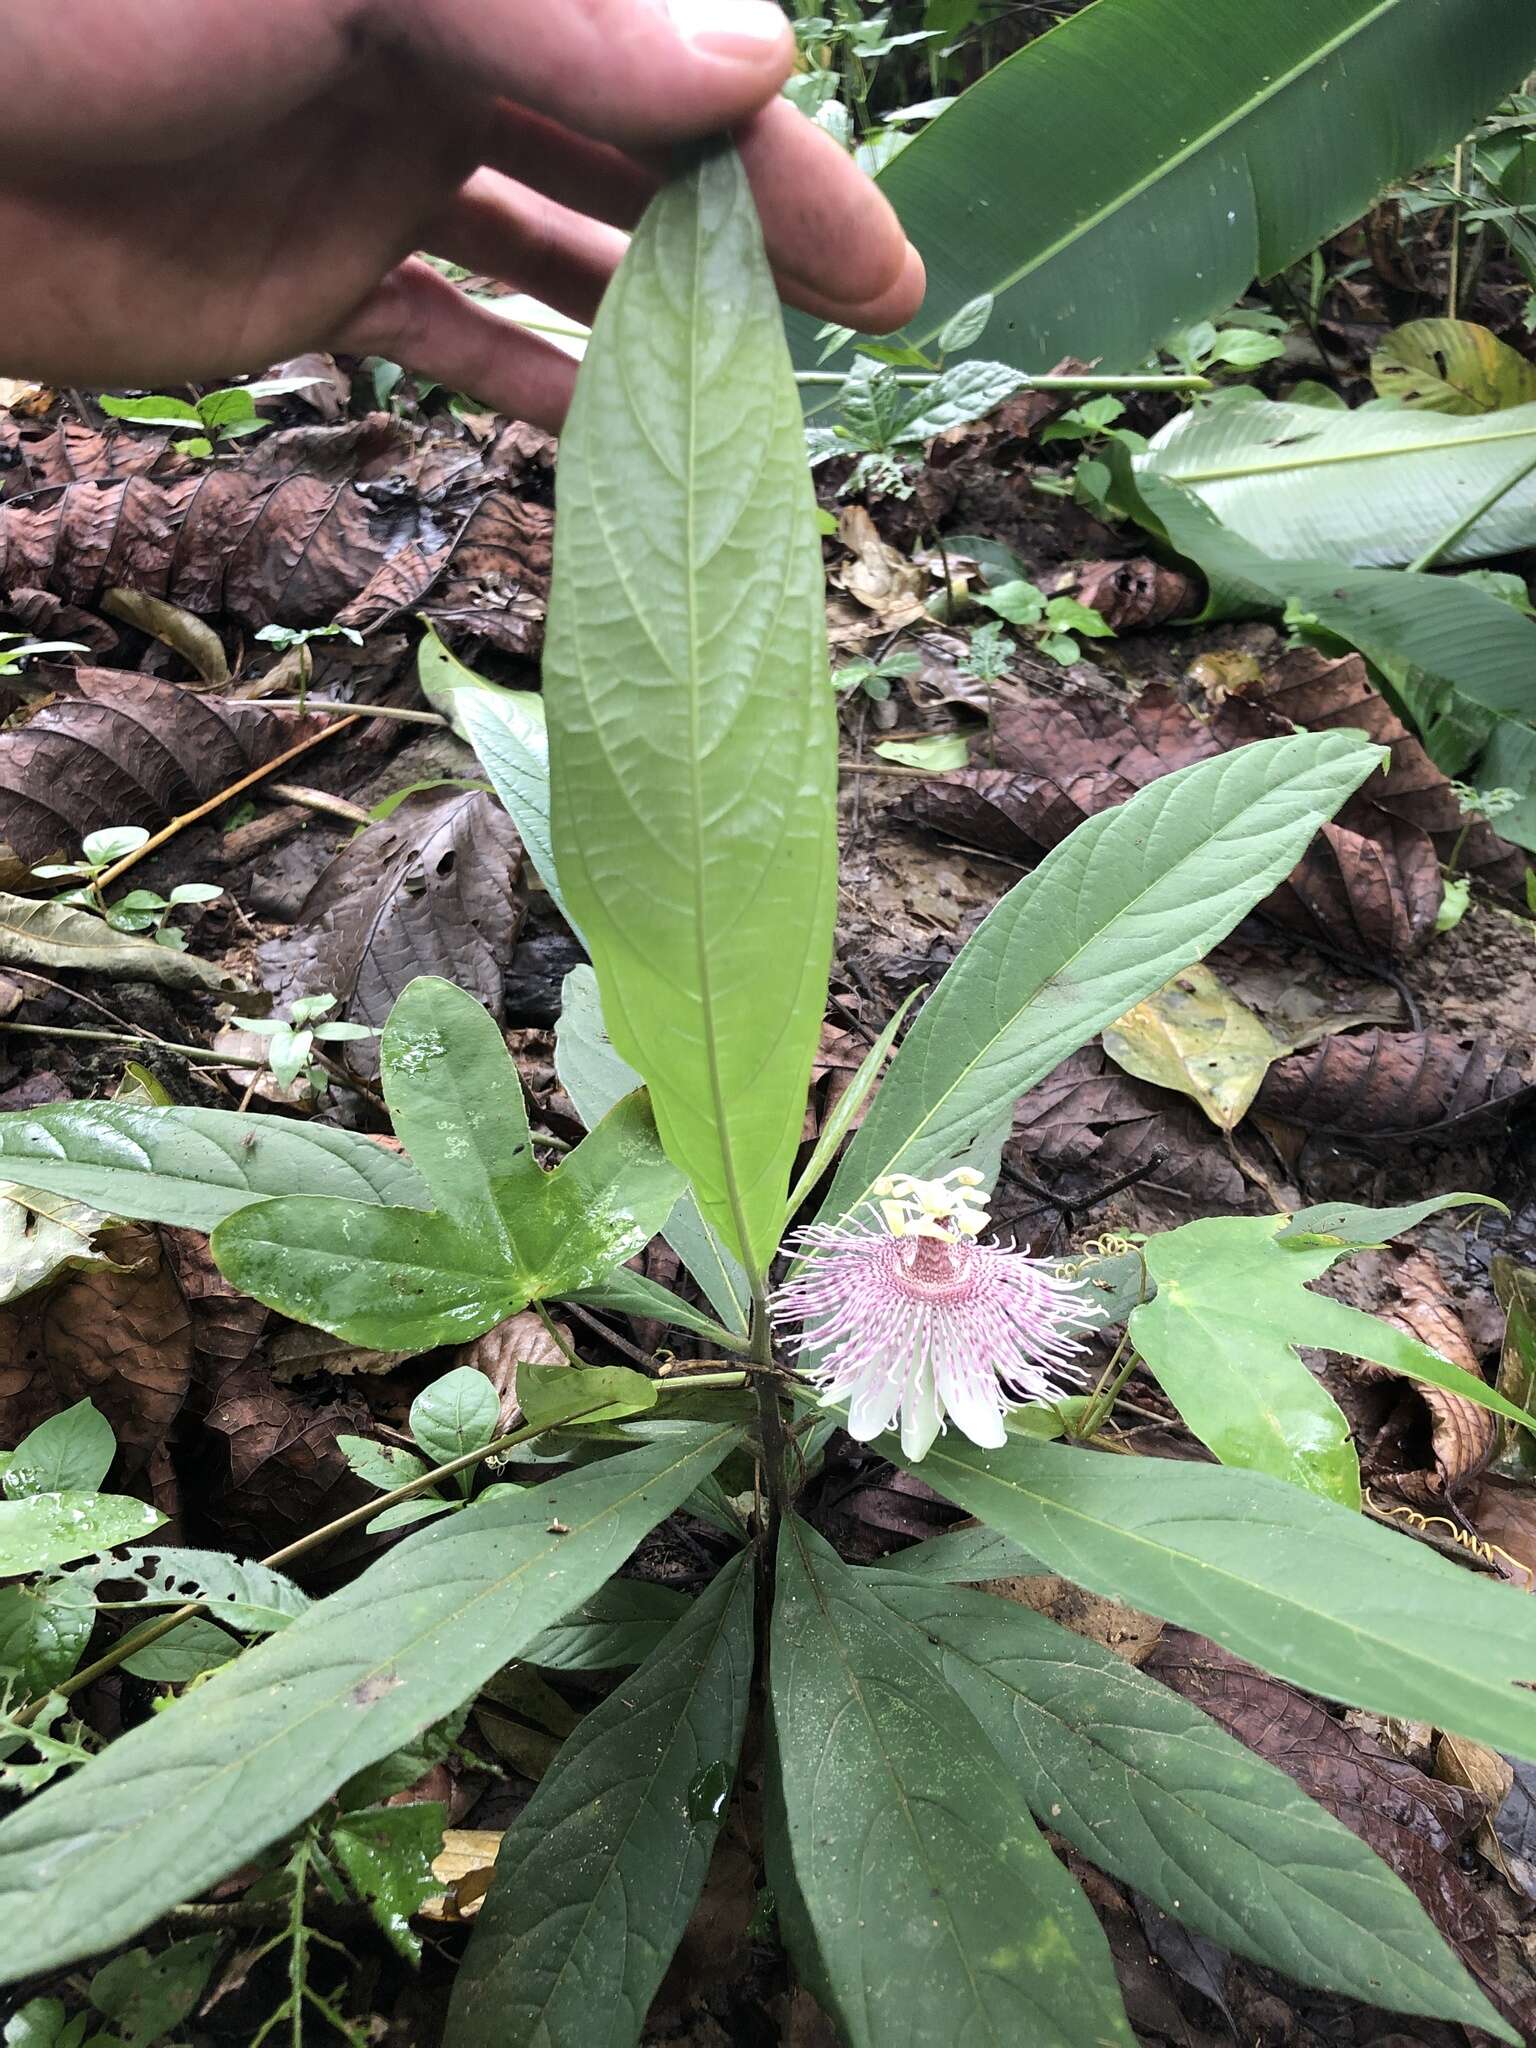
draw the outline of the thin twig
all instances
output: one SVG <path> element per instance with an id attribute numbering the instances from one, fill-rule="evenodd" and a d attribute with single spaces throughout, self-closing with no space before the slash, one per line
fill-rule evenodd
<path id="1" fill-rule="evenodd" d="M 261 700 L 264 708 L 297 710 L 330 716 L 380 718 L 439 727 L 449 726 L 450 721 L 438 713 L 415 708 L 384 706 L 359 706 L 325 698 L 309 697 L 305 699 L 265 698 Z"/>
<path id="2" fill-rule="evenodd" d="M 352 712 L 350 716 L 307 737 L 268 762 L 252 770 L 191 810 L 172 819 L 167 825 L 96 878 L 96 888 L 103 890 L 115 882 L 130 868 L 163 846 L 188 826 L 224 806 L 232 799 L 315 747 L 337 736 L 349 725 L 360 722 L 365 713 Z"/>

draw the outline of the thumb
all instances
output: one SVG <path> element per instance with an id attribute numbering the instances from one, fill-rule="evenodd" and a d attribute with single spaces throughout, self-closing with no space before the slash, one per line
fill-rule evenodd
<path id="1" fill-rule="evenodd" d="M 736 127 L 774 96 L 794 65 L 795 45 L 790 25 L 774 0 L 388 0 L 398 32 L 416 53 L 462 77 L 467 85 L 545 113 L 573 130 L 636 150 Z"/>

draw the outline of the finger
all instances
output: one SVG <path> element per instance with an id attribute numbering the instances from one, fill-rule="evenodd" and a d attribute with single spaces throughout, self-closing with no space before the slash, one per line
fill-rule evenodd
<path id="1" fill-rule="evenodd" d="M 807 310 L 856 326 L 855 312 L 877 321 L 865 331 L 885 332 L 911 318 L 922 298 L 923 273 L 888 202 L 832 139 L 784 100 L 776 100 L 738 130 L 737 139 L 763 225 L 765 244 L 786 298 Z M 487 147 L 489 164 L 523 185 L 535 187 L 563 206 L 626 228 L 634 226 L 665 173 L 664 160 L 638 158 L 572 134 L 543 116 L 503 105 L 492 126 Z"/>
<path id="2" fill-rule="evenodd" d="M 326 345 L 342 352 L 381 355 L 447 387 L 468 394 L 489 409 L 558 432 L 574 387 L 577 363 L 565 353 L 467 297 L 431 266 L 414 258 L 398 266 L 364 300 Z"/>
<path id="3" fill-rule="evenodd" d="M 576 320 L 590 325 L 608 282 L 628 245 L 625 233 L 563 205 L 495 171 L 482 170 L 469 179 L 424 238 L 426 247 L 471 271 L 509 283 Z"/>
<path id="4" fill-rule="evenodd" d="M 768 0 L 552 0 L 375 0 L 372 23 L 433 63 L 451 69 L 478 91 L 503 95 L 553 117 L 572 130 L 631 148 L 655 147 L 736 127 L 776 94 L 794 63 L 794 39 L 787 18 Z"/>

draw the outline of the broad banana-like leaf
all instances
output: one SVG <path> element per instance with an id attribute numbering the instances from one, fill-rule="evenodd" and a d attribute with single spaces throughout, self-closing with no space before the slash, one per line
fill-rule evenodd
<path id="1" fill-rule="evenodd" d="M 1456 141 L 1536 64 L 1536 11 L 1527 0 L 1099 0 L 991 71 L 887 164 L 879 179 L 928 265 L 929 294 L 911 335 L 927 344 L 969 300 L 993 292 L 997 302 L 974 350 L 1035 372 L 1070 354 L 1128 371 L 1177 327 L 1227 308 L 1253 278 L 1279 271 L 1360 214 L 1380 190 Z M 798 322 L 800 361 L 816 361 L 815 321 Z"/>
<path id="2" fill-rule="evenodd" d="M 1402 567 L 1416 560 L 1471 517 L 1470 527 L 1436 553 L 1437 562 L 1456 563 L 1516 552 L 1536 544 L 1536 402 L 1468 418 L 1373 404 L 1351 412 L 1255 399 L 1209 406 L 1182 414 L 1161 431 L 1135 466 L 1192 491 L 1227 528 L 1274 558 L 1334 560 L 1361 567 Z"/>

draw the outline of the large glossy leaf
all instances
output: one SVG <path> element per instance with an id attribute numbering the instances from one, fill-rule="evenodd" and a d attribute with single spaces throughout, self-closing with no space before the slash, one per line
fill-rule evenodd
<path id="1" fill-rule="evenodd" d="M 1279 610 L 1292 603 L 1387 670 L 1398 664 L 1450 682 L 1477 704 L 1517 720 L 1536 716 L 1536 623 L 1466 579 L 1399 570 L 1341 567 L 1336 561 L 1272 559 L 1221 525 L 1192 494 L 1148 472 L 1136 476 L 1130 490 L 1136 515 L 1203 571 L 1209 581 L 1211 615 Z"/>
<path id="2" fill-rule="evenodd" d="M 1381 762 L 1382 751 L 1355 734 L 1340 732 L 1262 742 L 1176 772 L 1083 825 L 1008 893 L 972 936 L 908 1033 L 835 1180 L 822 1214 L 841 1215 L 856 1207 L 877 1179 L 895 1169 L 924 1176 L 951 1165 L 975 1136 L 1009 1114 L 1012 1102 L 1071 1052 L 1216 944 L 1293 867 L 1318 827 Z"/>
<path id="3" fill-rule="evenodd" d="M 534 1161 L 522 1081 L 493 1018 L 475 998 L 442 979 L 423 975 L 408 984 L 391 1008 L 381 1042 L 381 1079 L 394 1130 L 425 1181 L 435 1206 L 472 1236 L 510 1255 L 507 1221 L 501 1212 L 510 1183 L 523 1181 Z"/>
<path id="4" fill-rule="evenodd" d="M 919 1468 L 924 1481 L 1040 1557 L 1049 1569 L 1203 1634 L 1261 1666 L 1324 1696 L 1406 1719 L 1423 1720 L 1524 1757 L 1536 1756 L 1536 1614 L 1528 1597 L 1478 1577 L 1404 1537 L 1302 1489 L 1263 1474 L 1147 1458 L 1129 1459 L 1017 1439 L 993 1453 L 948 1436 L 933 1447 Z"/>
<path id="5" fill-rule="evenodd" d="M 793 1875 L 813 1928 L 820 1970 L 851 2048 L 895 2048 L 941 2040 L 1031 2044 L 1031 2048 L 1096 2048 L 1132 2041 L 1101 1930 L 1079 1891 L 1039 1838 L 1019 1788 L 959 1698 L 934 1671 L 920 1641 L 895 1628 L 864 1574 L 853 1571 L 805 1524 L 789 1517 L 782 1532 L 772 1630 L 773 1717 Z"/>
<path id="6" fill-rule="evenodd" d="M 410 1161 L 360 1134 L 263 1115 L 190 1107 L 80 1101 L 0 1114 L 0 1156 L 28 1185 L 76 1198 L 110 1214 L 208 1231 L 244 1205 L 278 1194 L 299 1193 L 340 1197 L 358 1203 L 427 1208 L 430 1197 Z"/>
<path id="7" fill-rule="evenodd" d="M 6 1930 L 0 1974 L 11 1981 L 126 1940 L 176 1905 L 226 1876 L 315 1810 L 347 1779 L 409 1741 L 471 1697 L 520 1648 L 602 1584 L 646 1533 L 710 1474 L 736 1441 L 735 1429 L 701 1425 L 514 1496 L 486 1501 L 412 1535 L 343 1590 L 318 1603 L 219 1672 L 169 1713 L 144 1722 L 0 1824 L 0 1904 Z"/>
<path id="8" fill-rule="evenodd" d="M 455 1984 L 444 2048 L 628 2048 L 639 2041 L 649 2006 L 699 1896 L 737 1765 L 752 1677 L 754 1580 L 749 1553 L 742 1553 L 686 1612 L 640 1669 L 586 1716 L 503 1839 L 494 1873 Z"/>
<path id="9" fill-rule="evenodd" d="M 1281 1241 L 1294 1219 L 1275 1216 L 1208 1218 L 1148 1238 L 1142 1249 L 1157 1295 L 1131 1312 L 1128 1331 L 1134 1345 L 1194 1433 L 1225 1463 L 1265 1471 L 1355 1508 L 1360 1504 L 1359 1470 L 1345 1418 L 1329 1393 L 1298 1356 L 1297 1346 L 1337 1351 L 1445 1389 L 1529 1428 L 1531 1420 L 1480 1379 L 1434 1352 L 1402 1329 L 1312 1290 L 1306 1285 L 1328 1271 L 1348 1247 L 1338 1241 L 1309 1245 L 1300 1237 Z M 1382 1212 L 1379 1243 L 1393 1235 L 1391 1212 Z M 1365 1227 L 1357 1210 L 1352 1228 Z"/>
<path id="10" fill-rule="evenodd" d="M 616 1052 L 604 1026 L 596 977 L 590 967 L 581 966 L 565 976 L 555 1042 L 555 1071 L 580 1116 L 590 1129 L 624 1093 L 642 1086 L 641 1077 Z M 745 1333 L 750 1311 L 750 1286 L 744 1268 L 705 1221 L 690 1189 L 680 1197 L 662 1231 L 729 1330 Z"/>
<path id="11" fill-rule="evenodd" d="M 570 922 L 556 869 L 550 835 L 549 746 L 544 701 L 538 692 L 508 689 L 479 677 L 454 656 L 429 626 L 418 648 L 418 673 L 424 695 L 474 750 L 505 809 L 509 813 L 547 892 Z"/>
<path id="12" fill-rule="evenodd" d="M 1522 0 L 1099 0 L 988 73 L 883 169 L 880 181 L 928 265 L 928 296 L 911 333 L 928 342 L 963 305 L 984 292 L 998 297 L 975 349 L 1037 372 L 1070 354 L 1130 370 L 1175 327 L 1228 308 L 1253 278 L 1281 270 L 1362 213 L 1379 190 L 1457 140 L 1536 64 L 1536 19 Z M 814 321 L 796 325 L 810 364 Z"/>
<path id="13" fill-rule="evenodd" d="M 1503 2034 L 1504 2028 L 1406 1886 L 1358 1838 L 1300 1790 L 1290 1777 L 1240 1745 L 1188 1701 L 1097 1644 L 1016 1603 L 961 1589 L 936 1590 L 882 1571 L 867 1578 L 881 1602 L 920 1632 L 944 1677 L 975 1715 L 1038 1816 L 1096 1863 L 1208 1938 L 1305 1983 L 1347 1994 L 1371 2005 L 1458 2020 Z"/>
<path id="14" fill-rule="evenodd" d="M 692 1183 L 703 1214 L 750 1267 L 763 1268 L 774 1250 L 823 1007 L 835 898 L 834 700 L 827 679 L 822 566 L 798 400 L 750 193 L 734 152 L 714 149 L 653 202 L 602 305 L 562 439 L 554 574 L 544 674 L 550 728 L 554 848 L 568 902 L 590 946 L 613 1044 L 648 1084 L 665 1144 Z"/>
<path id="15" fill-rule="evenodd" d="M 645 1097 L 626 1097 L 551 1173 L 529 1162 L 494 1188 L 507 1227 L 504 1237 L 482 1235 L 440 1211 L 419 1211 L 316 1197 L 281 1197 L 239 1210 L 214 1231 L 210 1246 L 221 1270 L 243 1291 L 296 1319 L 372 1349 L 418 1349 L 477 1336 L 530 1302 L 594 1289 L 650 1241 L 675 1204 L 682 1178 L 661 1150 Z"/>
<path id="16" fill-rule="evenodd" d="M 1159 433 L 1135 466 L 1191 491 L 1229 529 L 1270 556 L 1382 567 L 1403 566 L 1417 559 L 1502 485 L 1510 486 L 1440 557 L 1449 564 L 1520 551 L 1536 542 L 1536 402 L 1470 419 L 1373 405 L 1351 412 L 1250 398 L 1184 412 Z"/>

